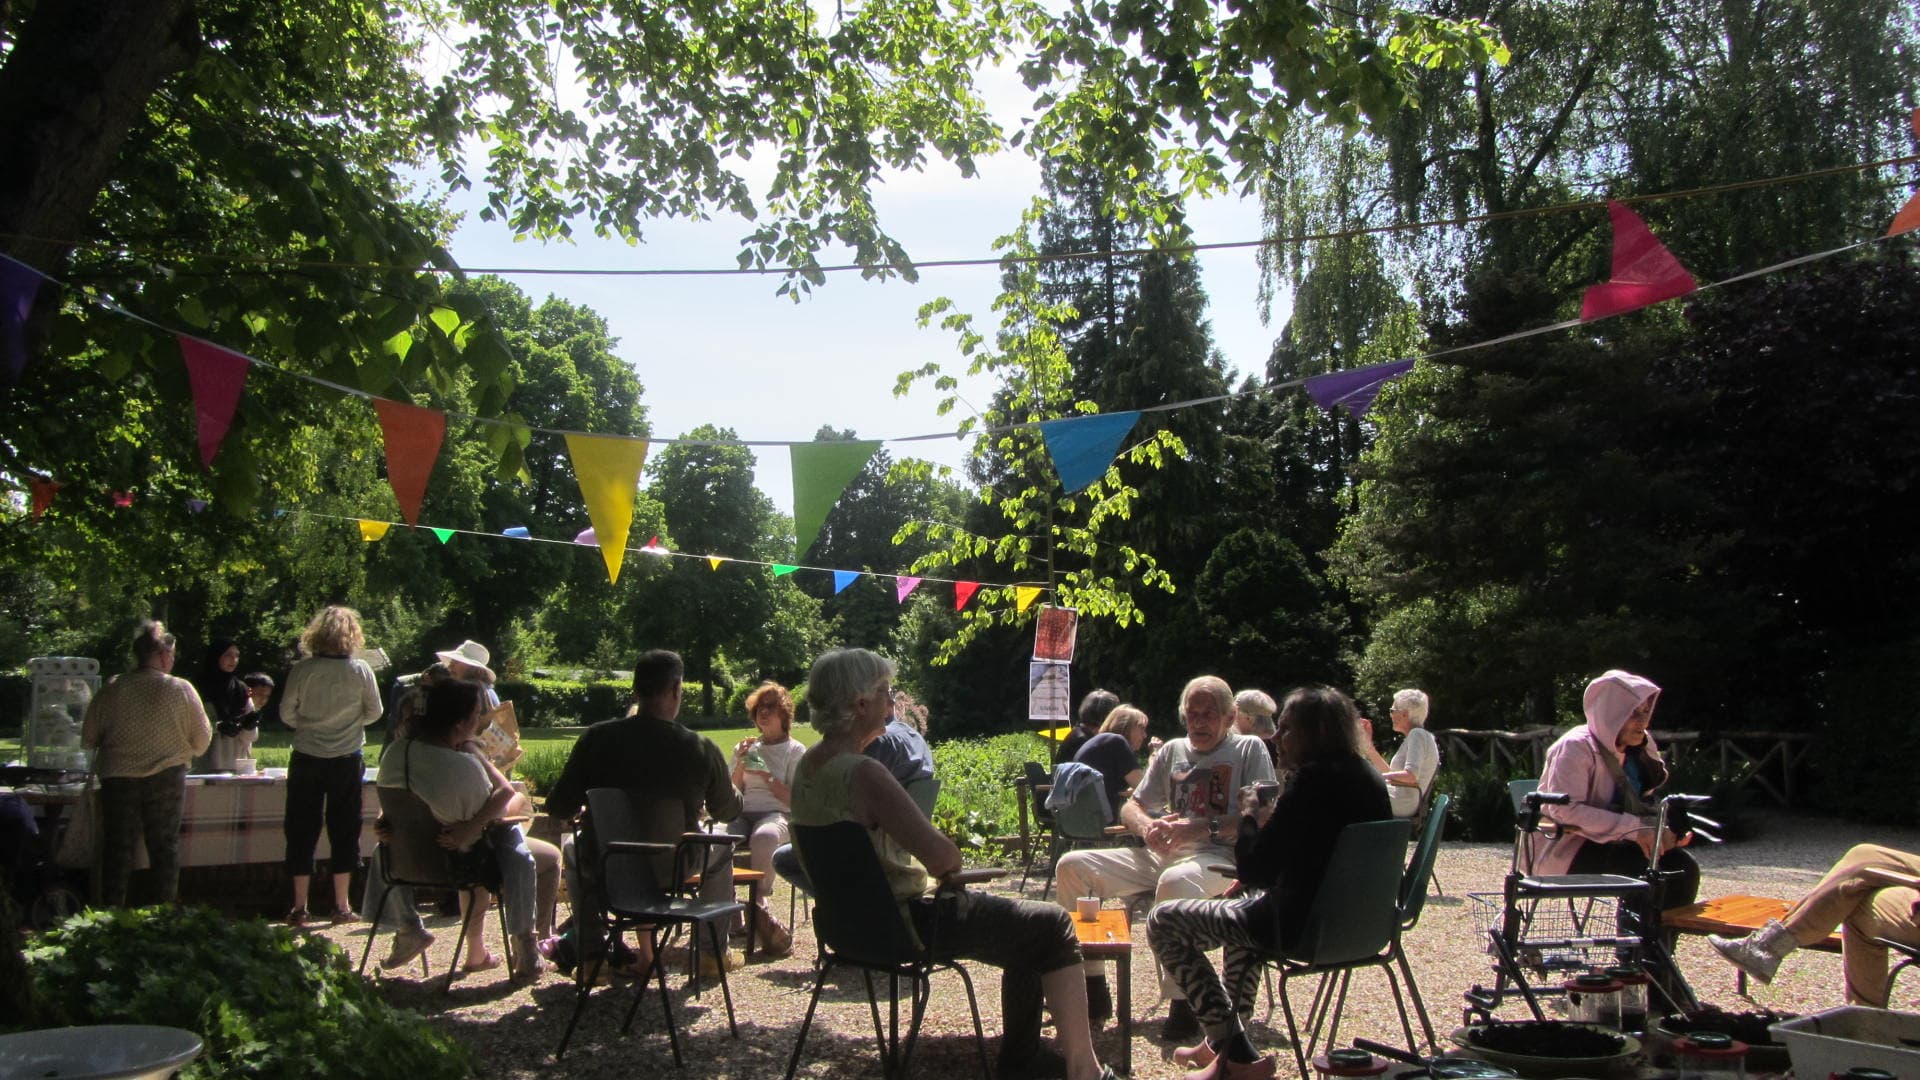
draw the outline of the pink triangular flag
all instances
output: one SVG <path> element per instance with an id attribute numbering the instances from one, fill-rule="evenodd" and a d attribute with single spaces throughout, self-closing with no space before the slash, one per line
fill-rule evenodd
<path id="1" fill-rule="evenodd" d="M 923 578 L 910 576 L 897 576 L 896 583 L 897 602 L 904 603 L 905 600 L 921 582 Z"/>
<path id="2" fill-rule="evenodd" d="M 251 361 L 248 357 L 197 338 L 177 334 L 195 402 L 199 447 L 204 467 L 209 467 L 230 427 Z"/>
<path id="3" fill-rule="evenodd" d="M 1903 206 L 1891 223 L 1885 235 L 1889 237 L 1920 229 L 1920 192 L 1916 192 Z M 1915 109 L 1911 117 L 1911 122 L 1916 138 L 1920 140 L 1920 109 Z"/>
<path id="4" fill-rule="evenodd" d="M 130 508 L 134 500 L 133 493 L 128 491 L 113 491 L 110 496 L 115 508 Z"/>
<path id="5" fill-rule="evenodd" d="M 1622 203 L 1609 201 L 1608 206 L 1614 233 L 1612 270 L 1609 281 L 1589 287 L 1583 298 L 1581 320 L 1587 321 L 1619 314 L 1692 293 L 1697 289 L 1695 279 L 1677 259 L 1651 232 L 1642 219 Z"/>
<path id="6" fill-rule="evenodd" d="M 955 586 L 955 611 L 963 609 L 979 588 L 981 584 L 971 581 L 956 581 Z"/>
<path id="7" fill-rule="evenodd" d="M 426 487 L 444 438 L 446 423 L 445 413 L 399 401 L 375 398 L 374 405 L 383 432 L 390 486 L 395 494 L 404 520 L 411 526 L 416 526 Z"/>

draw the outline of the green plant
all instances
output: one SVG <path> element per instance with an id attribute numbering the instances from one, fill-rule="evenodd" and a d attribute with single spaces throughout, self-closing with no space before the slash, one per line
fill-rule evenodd
<path id="1" fill-rule="evenodd" d="M 1019 791 L 1009 781 L 1027 760 L 1048 760 L 1046 745 L 1034 734 L 1020 733 L 977 739 L 944 740 L 932 746 L 936 773 L 942 783 L 933 823 L 963 848 L 978 849 L 995 837 L 1008 835 L 1017 831 Z"/>
<path id="2" fill-rule="evenodd" d="M 1434 791 L 1450 794 L 1453 799 L 1444 836 L 1451 840 L 1486 842 L 1512 841 L 1514 833 L 1514 814 L 1507 782 L 1531 776 L 1531 771 L 1519 766 L 1503 767 L 1495 763 L 1445 765 L 1434 780 Z"/>
<path id="3" fill-rule="evenodd" d="M 36 939 L 25 954 L 35 987 L 51 1015 L 71 1024 L 136 1023 L 181 1027 L 201 1034 L 206 1052 L 180 1075 L 189 1079 L 225 1077 L 329 1078 L 345 1076 L 402 1080 L 454 1080 L 474 1073 L 470 1052 L 417 1015 L 386 1004 L 374 984 L 356 976 L 346 955 L 332 943 L 257 920 L 231 920 L 207 908 L 158 907 L 146 909 L 87 912 Z"/>
<path id="4" fill-rule="evenodd" d="M 572 743 L 558 744 L 549 743 L 529 747 L 526 753 L 514 764 L 514 776 L 525 781 L 533 795 L 544 795 L 552 788 L 570 755 Z"/>

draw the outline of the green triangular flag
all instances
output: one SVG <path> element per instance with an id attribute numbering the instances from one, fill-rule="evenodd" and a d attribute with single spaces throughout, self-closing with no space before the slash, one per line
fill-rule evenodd
<path id="1" fill-rule="evenodd" d="M 882 445 L 878 440 L 801 443 L 790 445 L 797 554 L 803 556 L 815 541 L 827 515 L 848 484 L 857 476 Z"/>
<path id="2" fill-rule="evenodd" d="M 455 532 L 450 529 L 430 527 L 430 531 L 434 534 L 440 543 L 444 544 L 448 542 Z"/>
<path id="3" fill-rule="evenodd" d="M 772 566 L 773 576 L 776 578 L 794 573 L 798 568 L 797 566 L 784 564 L 774 563 Z"/>

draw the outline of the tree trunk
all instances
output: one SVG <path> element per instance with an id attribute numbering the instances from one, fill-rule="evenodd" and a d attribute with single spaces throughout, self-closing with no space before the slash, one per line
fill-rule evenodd
<path id="1" fill-rule="evenodd" d="M 86 226 L 94 201 L 115 170 L 122 146 L 162 81 L 191 64 L 201 45 L 193 0 L 44 0 L 35 6 L 0 71 L 0 116 L 5 118 L 6 165 L 0 167 L 0 249 L 39 270 L 59 274 L 76 243 L 87 234 Z"/>

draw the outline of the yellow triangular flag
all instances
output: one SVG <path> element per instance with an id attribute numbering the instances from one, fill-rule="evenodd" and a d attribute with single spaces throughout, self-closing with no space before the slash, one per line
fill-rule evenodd
<path id="1" fill-rule="evenodd" d="M 709 556 L 708 560 L 710 564 L 711 569 L 717 571 L 723 560 L 721 557 Z"/>
<path id="2" fill-rule="evenodd" d="M 359 530 L 363 541 L 372 542 L 382 539 L 388 532 L 391 526 L 391 522 L 383 522 L 364 519 L 358 519 Z"/>
<path id="3" fill-rule="evenodd" d="M 644 440 L 608 436 L 568 433 L 566 440 L 576 476 L 611 581 L 617 582 L 634 513 L 635 495 L 648 447 Z"/>
<path id="4" fill-rule="evenodd" d="M 1043 588 L 1038 586 L 1016 586 L 1016 593 L 1017 611 L 1023 612 L 1043 593 Z"/>

